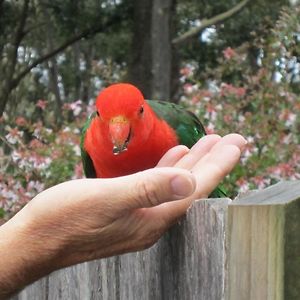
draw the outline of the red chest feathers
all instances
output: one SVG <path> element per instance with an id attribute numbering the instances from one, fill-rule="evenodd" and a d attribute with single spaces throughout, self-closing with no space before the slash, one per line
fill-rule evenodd
<path id="1" fill-rule="evenodd" d="M 96 171 L 97 177 L 105 178 L 122 176 L 134 173 L 143 170 L 154 167 L 166 151 L 178 144 L 178 142 L 175 131 L 163 120 L 157 120 L 147 138 L 143 138 L 143 132 L 137 132 L 138 128 L 133 132 L 132 137 L 127 150 L 117 155 L 114 155 L 112 150 L 113 146 L 110 140 L 106 138 L 96 130 L 96 124 L 91 124 L 90 128 L 87 132 L 84 147 L 89 154 L 93 162 Z"/>

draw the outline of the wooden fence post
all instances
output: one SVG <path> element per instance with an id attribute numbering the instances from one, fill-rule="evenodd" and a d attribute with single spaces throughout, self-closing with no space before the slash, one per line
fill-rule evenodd
<path id="1" fill-rule="evenodd" d="M 226 299 L 231 300 L 262 299 L 275 300 L 279 299 L 293 300 L 300 299 L 300 181 L 283 182 L 270 187 L 262 191 L 253 192 L 234 201 L 228 206 L 228 225 L 227 229 L 228 245 L 227 251 L 228 265 L 227 288 Z"/>
<path id="2" fill-rule="evenodd" d="M 195 299 L 206 300 L 244 300 L 284 299 L 289 300 L 300 299 L 300 181 L 277 184 L 265 190 L 252 192 L 233 201 L 226 199 L 208 199 L 195 202 L 188 212 L 185 218 L 167 232 L 156 245 L 147 250 L 81 264 L 55 272 L 31 285 L 12 299 L 19 300 L 83 300 L 87 299 L 100 300 L 191 300 Z"/>
<path id="3" fill-rule="evenodd" d="M 225 249 L 225 230 L 227 210 L 229 199 L 210 199 L 195 202 L 188 212 L 185 218 L 169 230 L 156 245 L 145 251 L 123 255 L 82 264 L 55 272 L 49 276 L 40 280 L 23 290 L 15 299 L 22 300 L 42 299 L 55 300 L 79 300 L 92 299 L 115 300 L 119 299 L 124 300 L 183 300 L 202 299 L 209 300 L 224 299 Z"/>

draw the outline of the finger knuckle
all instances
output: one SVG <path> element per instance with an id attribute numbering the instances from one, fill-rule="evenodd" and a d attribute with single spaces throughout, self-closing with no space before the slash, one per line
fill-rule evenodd
<path id="1" fill-rule="evenodd" d="M 150 207 L 160 204 L 160 200 L 159 193 L 157 186 L 154 183 L 150 182 L 146 182 L 142 181 L 137 184 L 137 189 L 138 193 L 137 194 L 139 198 L 139 201 L 143 202 L 143 206 Z"/>

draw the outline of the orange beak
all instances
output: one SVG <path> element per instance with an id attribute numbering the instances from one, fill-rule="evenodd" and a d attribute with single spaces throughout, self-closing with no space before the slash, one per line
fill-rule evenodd
<path id="1" fill-rule="evenodd" d="M 131 129 L 129 121 L 126 117 L 125 117 L 121 115 L 115 117 L 110 120 L 109 125 L 109 131 L 110 135 L 113 145 L 113 152 L 116 156 L 117 155 L 127 150 L 127 147 L 130 140 L 131 134 Z"/>

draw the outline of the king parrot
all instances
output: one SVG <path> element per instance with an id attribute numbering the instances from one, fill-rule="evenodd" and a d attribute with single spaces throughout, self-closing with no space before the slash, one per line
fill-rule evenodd
<path id="1" fill-rule="evenodd" d="M 167 150 L 179 144 L 183 144 L 190 148 L 202 137 L 206 134 L 203 126 L 198 118 L 192 113 L 173 103 L 153 100 L 145 100 L 140 90 L 131 84 L 123 83 L 118 83 L 110 86 L 101 91 L 96 100 L 96 111 L 89 117 L 84 126 L 82 132 L 81 145 L 81 153 L 84 171 L 87 178 L 109 178 L 122 176 L 134 173 L 146 169 L 155 167 L 158 162 Z M 222 189 L 218 188 L 209 196 L 214 197 L 222 197 L 226 196 Z"/>

